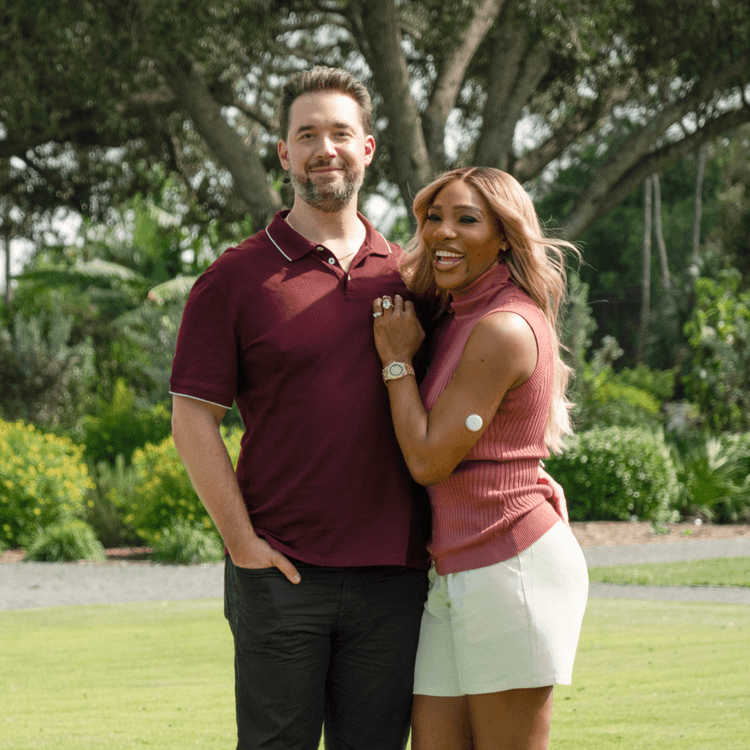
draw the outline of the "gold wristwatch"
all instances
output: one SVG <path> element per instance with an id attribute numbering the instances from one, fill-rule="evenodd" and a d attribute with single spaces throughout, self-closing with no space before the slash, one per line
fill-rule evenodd
<path id="1" fill-rule="evenodd" d="M 415 376 L 414 368 L 409 364 L 402 362 L 398 362 L 394 361 L 383 368 L 382 373 L 383 380 L 386 384 L 390 381 L 400 379 L 408 375 Z"/>

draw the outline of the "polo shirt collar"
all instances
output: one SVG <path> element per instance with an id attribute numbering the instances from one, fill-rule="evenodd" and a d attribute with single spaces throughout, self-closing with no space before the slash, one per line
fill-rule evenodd
<path id="1" fill-rule="evenodd" d="M 285 220 L 286 216 L 291 212 L 289 208 L 278 212 L 265 230 L 268 237 L 272 243 L 285 259 L 292 262 L 297 260 L 317 249 L 318 245 L 308 240 L 292 228 Z M 365 227 L 366 233 L 364 244 L 369 255 L 387 256 L 391 251 L 390 245 L 385 239 L 361 213 L 357 212 L 357 215 Z"/>

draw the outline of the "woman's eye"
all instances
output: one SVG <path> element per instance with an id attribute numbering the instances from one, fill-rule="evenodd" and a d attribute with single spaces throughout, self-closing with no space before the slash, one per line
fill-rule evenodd
<path id="1" fill-rule="evenodd" d="M 427 215 L 426 220 L 431 222 L 440 221 L 440 219 L 439 215 L 433 214 L 429 215 Z"/>
<path id="2" fill-rule="evenodd" d="M 477 222 L 477 218 L 472 216 L 465 216 L 461 217 L 461 222 L 466 223 L 475 223 Z"/>

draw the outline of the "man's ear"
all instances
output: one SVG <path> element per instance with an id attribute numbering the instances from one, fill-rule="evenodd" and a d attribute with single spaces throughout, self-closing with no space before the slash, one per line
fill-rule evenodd
<path id="1" fill-rule="evenodd" d="M 365 165 L 368 166 L 371 164 L 376 148 L 376 143 L 374 137 L 371 135 L 367 135 L 365 142 Z"/>
<path id="2" fill-rule="evenodd" d="M 287 170 L 290 168 L 290 164 L 288 156 L 288 151 L 287 147 L 286 142 L 280 139 L 277 144 L 277 150 L 280 162 L 283 169 Z"/>

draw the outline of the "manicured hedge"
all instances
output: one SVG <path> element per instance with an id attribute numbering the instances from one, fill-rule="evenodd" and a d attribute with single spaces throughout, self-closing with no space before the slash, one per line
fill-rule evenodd
<path id="1" fill-rule="evenodd" d="M 598 520 L 627 520 L 635 516 L 640 520 L 663 521 L 667 519 L 676 499 L 677 479 L 675 467 L 661 431 L 638 428 L 608 427 L 591 429 L 571 438 L 563 455 L 550 458 L 546 463 L 548 471 L 564 488 L 568 503 L 570 519 L 575 521 Z"/>

